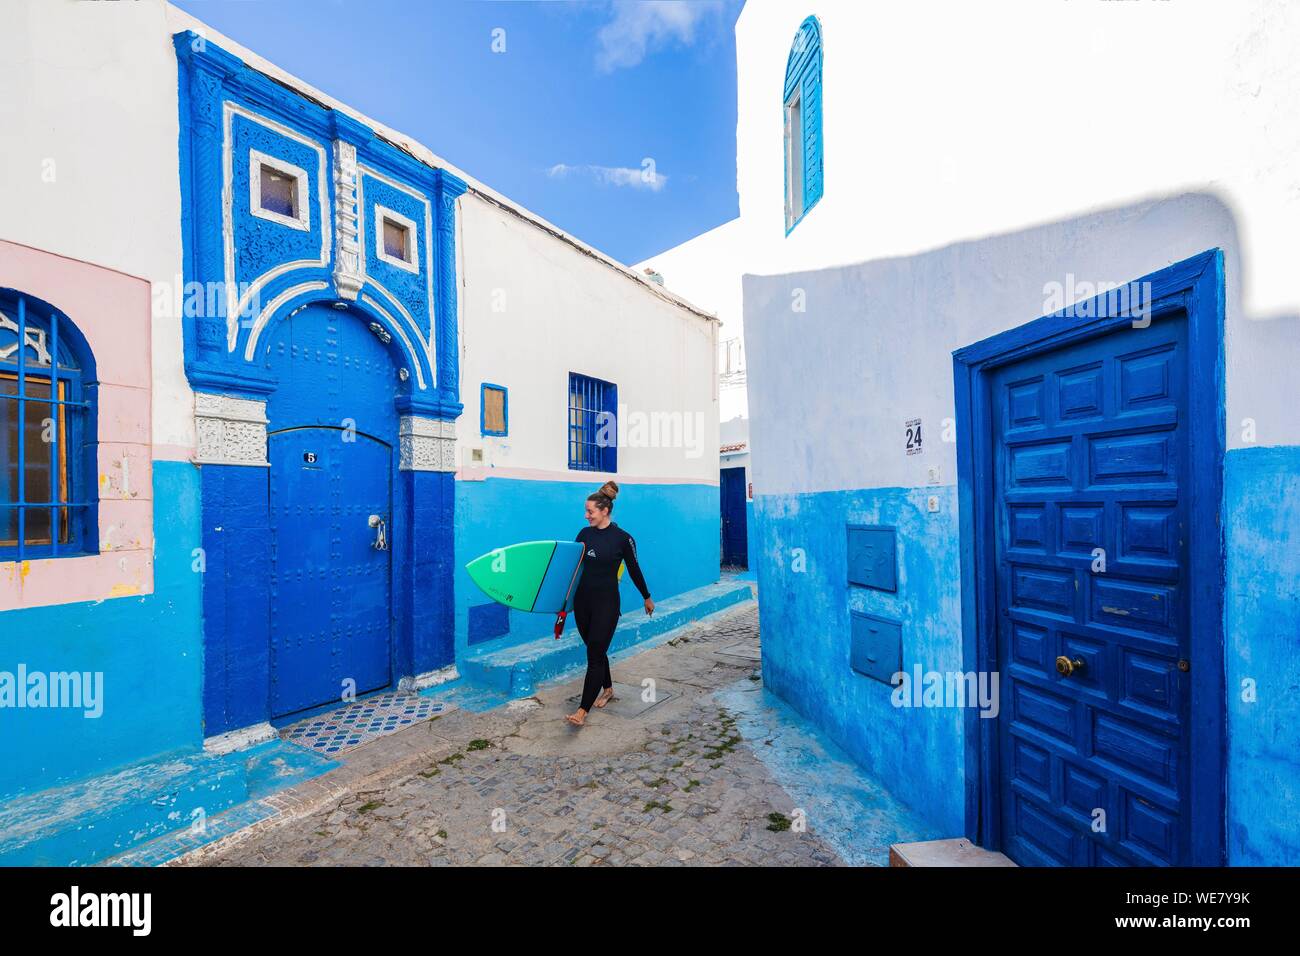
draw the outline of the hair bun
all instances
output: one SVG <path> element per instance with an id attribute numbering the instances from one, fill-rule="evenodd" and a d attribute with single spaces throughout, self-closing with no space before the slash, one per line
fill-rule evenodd
<path id="1" fill-rule="evenodd" d="M 616 498 L 619 492 L 619 486 L 615 481 L 611 480 L 604 483 L 601 487 L 598 492 L 612 500 Z"/>

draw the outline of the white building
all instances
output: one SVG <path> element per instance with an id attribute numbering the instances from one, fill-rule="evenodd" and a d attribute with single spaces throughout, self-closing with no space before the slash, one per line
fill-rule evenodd
<path id="1" fill-rule="evenodd" d="M 766 685 L 821 725 L 943 836 L 965 835 L 1025 863 L 1300 863 L 1297 787 L 1294 635 L 1300 632 L 1300 423 L 1294 369 L 1300 360 L 1300 300 L 1292 267 L 1300 225 L 1299 7 L 1286 2 L 879 4 L 750 0 L 737 22 L 739 218 L 647 261 L 673 289 L 718 312 L 725 337 L 744 333 L 756 497 L 750 550 L 758 567 Z M 901 706 L 912 698 L 886 685 L 894 674 L 1000 673 L 997 716 L 981 721 L 970 708 Z"/>

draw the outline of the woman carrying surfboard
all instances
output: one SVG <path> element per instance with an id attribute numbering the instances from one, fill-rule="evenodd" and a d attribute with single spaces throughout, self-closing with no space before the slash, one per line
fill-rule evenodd
<path id="1" fill-rule="evenodd" d="M 620 617 L 619 566 L 624 563 L 631 579 L 643 598 L 646 615 L 653 614 L 655 607 L 637 560 L 635 541 L 632 536 L 611 521 L 611 512 L 620 488 L 614 481 L 607 481 L 598 491 L 588 496 L 586 503 L 586 518 L 588 526 L 580 531 L 576 539 L 584 548 L 581 577 L 574 598 L 574 614 L 578 630 L 587 650 L 587 669 L 580 705 L 577 710 L 565 718 L 573 725 L 582 726 L 592 707 L 603 707 L 614 697 L 607 653 Z"/>

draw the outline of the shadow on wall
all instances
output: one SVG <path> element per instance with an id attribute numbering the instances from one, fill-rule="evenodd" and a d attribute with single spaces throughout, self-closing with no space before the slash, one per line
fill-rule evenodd
<path id="1" fill-rule="evenodd" d="M 1300 366 L 1300 313 L 1246 314 L 1244 254 L 1234 211 L 1222 196 L 1200 192 L 1117 207 L 904 257 L 787 275 L 744 276 L 752 456 L 756 497 L 752 548 L 760 588 L 765 677 L 770 687 L 820 726 L 905 802 L 953 836 L 964 831 L 966 780 L 971 774 L 960 715 L 895 708 L 888 687 L 849 669 L 850 611 L 903 621 L 902 669 L 959 670 L 963 660 L 955 444 L 943 435 L 945 419 L 954 420 L 952 351 L 1093 296 L 1099 284 L 1121 285 L 1212 248 L 1224 251 L 1226 440 L 1224 520 L 1227 725 L 1228 856 L 1231 863 L 1300 863 L 1300 772 L 1291 756 L 1300 744 L 1299 659 L 1294 652 L 1300 589 L 1300 418 L 1295 369 Z M 889 592 L 847 586 L 845 524 L 889 524 L 898 527 L 898 590 Z M 923 451 L 908 455 L 904 448 L 904 423 L 920 418 L 926 430 Z"/>
<path id="2" fill-rule="evenodd" d="M 780 406 L 806 412 L 819 393 L 806 387 L 810 368 L 820 380 L 845 381 L 893 420 L 919 390 L 926 390 L 952 412 L 951 351 L 1092 296 L 1099 282 L 1121 285 L 1212 248 L 1223 249 L 1226 286 L 1228 422 L 1234 424 L 1253 416 L 1259 429 L 1254 442 L 1243 442 L 1231 428 L 1226 438 L 1229 449 L 1245 444 L 1300 444 L 1300 414 L 1281 415 L 1270 422 L 1260 409 L 1278 409 L 1300 354 L 1300 311 L 1245 314 L 1244 256 L 1234 211 L 1228 201 L 1213 192 L 1197 192 L 1122 206 L 994 236 L 955 243 L 927 252 L 799 273 L 743 277 L 746 328 L 754 320 L 753 342 L 747 344 L 751 401 L 757 400 L 750 443 L 756 463 L 766 458 L 764 479 L 798 476 L 803 456 L 799 435 L 772 433 L 772 414 L 784 421 Z M 871 374 L 842 380 L 835 373 L 855 366 L 866 357 Z M 836 462 L 817 457 L 823 471 Z"/>

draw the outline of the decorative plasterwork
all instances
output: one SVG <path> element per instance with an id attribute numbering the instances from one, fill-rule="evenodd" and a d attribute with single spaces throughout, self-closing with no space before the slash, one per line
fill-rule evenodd
<path id="1" fill-rule="evenodd" d="M 407 352 L 399 372 L 407 413 L 447 419 L 459 416 L 456 198 L 466 191 L 466 184 L 446 169 L 432 168 L 376 136 L 371 129 L 336 110 L 328 110 L 254 70 L 212 42 L 199 43 L 192 32 L 173 37 L 185 81 L 182 90 L 182 198 L 188 250 L 186 280 L 223 288 L 224 309 L 210 308 L 185 327 L 186 371 L 192 386 L 208 392 L 259 397 L 275 386 L 273 373 L 261 362 L 261 337 L 280 316 L 311 302 L 355 303 L 372 320 L 380 321 Z M 247 153 L 254 149 L 306 170 L 308 230 L 289 228 L 245 212 Z M 374 201 L 403 212 L 420 227 L 412 257 L 424 275 L 398 269 L 369 250 Z M 275 309 L 262 308 L 266 299 L 275 299 Z M 282 298 L 290 286 L 296 296 Z"/>
<path id="2" fill-rule="evenodd" d="M 399 429 L 400 451 L 400 466 L 401 470 L 452 472 L 456 470 L 455 455 L 456 427 L 454 422 L 417 416 L 402 416 Z"/>
<path id="3" fill-rule="evenodd" d="M 365 281 L 360 239 L 361 215 L 356 147 L 342 140 L 335 140 L 334 145 L 334 173 L 336 218 L 335 227 L 336 240 L 334 278 L 336 289 L 342 298 L 355 301 Z"/>
<path id="4" fill-rule="evenodd" d="M 270 467 L 267 458 L 267 430 L 266 403 L 262 401 L 212 393 L 195 392 L 195 419 L 197 439 L 195 463 Z"/>
<path id="5" fill-rule="evenodd" d="M 285 289 L 264 306 L 252 323 L 245 350 L 245 360 L 253 361 L 256 354 L 256 347 L 261 333 L 276 311 L 289 301 L 306 293 L 319 292 L 328 288 L 328 282 L 318 280 L 301 283 Z"/>
<path id="6" fill-rule="evenodd" d="M 390 330 L 396 334 L 403 344 L 407 354 L 414 358 L 417 354 L 413 348 L 409 337 L 389 311 L 380 303 L 369 295 L 364 293 L 359 297 L 362 303 L 388 320 Z M 414 367 L 418 387 L 423 390 L 427 387 L 423 371 L 419 362 L 415 360 Z M 414 325 L 413 320 L 400 303 L 394 300 L 393 304 L 397 306 L 410 325 Z"/>
<path id="7" fill-rule="evenodd" d="M 328 211 L 326 152 L 319 144 L 291 128 L 226 100 L 223 104 L 223 174 L 222 193 L 224 260 L 227 308 L 227 351 L 234 352 L 237 346 L 241 318 L 249 303 L 267 283 L 293 269 L 319 267 L 328 265 L 332 233 Z M 315 260 L 296 260 L 282 263 L 262 274 L 241 290 L 236 281 L 235 242 L 233 200 L 233 116 L 239 116 L 312 149 L 319 157 L 317 188 L 322 238 L 320 256 Z M 304 197 L 303 210 L 311 197 Z"/>
<path id="8" fill-rule="evenodd" d="M 437 320 L 434 293 L 434 261 L 433 206 L 428 196 L 367 166 L 358 165 L 359 175 L 372 177 L 390 187 L 406 194 L 421 204 L 425 211 L 424 233 L 426 238 L 425 249 L 426 292 L 430 318 L 429 333 L 426 341 L 421 333 L 420 340 L 432 368 L 436 368 L 435 347 Z M 389 298 L 396 301 L 396 297 L 367 273 L 368 280 Z M 362 271 L 366 274 L 366 251 L 362 243 Z"/>

